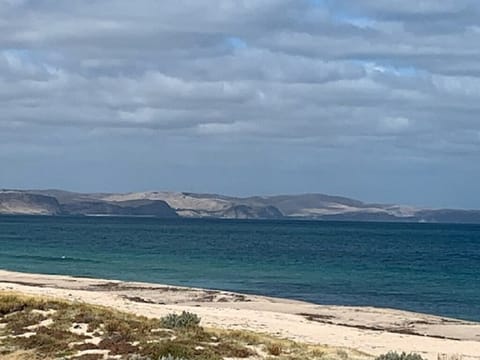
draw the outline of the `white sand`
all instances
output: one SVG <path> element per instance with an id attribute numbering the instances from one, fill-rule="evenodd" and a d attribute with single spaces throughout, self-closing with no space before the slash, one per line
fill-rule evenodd
<path id="1" fill-rule="evenodd" d="M 28 294 L 41 295 L 106 306 L 150 317 L 159 317 L 171 312 L 190 311 L 202 316 L 202 326 L 230 329 L 245 329 L 269 334 L 304 342 L 357 349 L 372 355 L 377 355 L 391 351 L 417 352 L 429 360 L 436 360 L 439 354 L 462 355 L 464 360 L 480 359 L 480 324 L 464 321 L 395 310 L 366 307 L 323 306 L 296 301 L 238 294 L 227 292 L 175 287 L 162 285 L 69 277 L 18 273 L 0 270 L 0 290 L 20 292 Z"/>

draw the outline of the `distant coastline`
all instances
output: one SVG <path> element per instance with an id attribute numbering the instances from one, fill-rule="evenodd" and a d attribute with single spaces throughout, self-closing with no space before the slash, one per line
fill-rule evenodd
<path id="1" fill-rule="evenodd" d="M 322 194 L 314 194 L 236 197 L 214 194 L 203 194 L 180 192 L 160 192 L 156 191 L 127 193 L 77 193 L 59 190 L 15 190 L 5 189 L 0 191 L 0 215 L 48 215 L 52 216 L 71 215 L 100 216 L 118 216 L 174 218 L 263 219 L 273 219 L 343 221 L 438 223 L 463 223 L 480 224 L 480 210 L 442 209 L 429 209 L 393 204 L 372 204 L 349 198 Z"/>

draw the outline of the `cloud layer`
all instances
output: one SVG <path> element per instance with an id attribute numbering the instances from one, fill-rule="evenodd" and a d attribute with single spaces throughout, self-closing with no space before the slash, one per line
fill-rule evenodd
<path id="1" fill-rule="evenodd" d="M 140 187 L 232 192 L 331 191 L 369 198 L 426 202 L 437 203 L 480 207 L 480 198 L 471 199 L 466 192 L 474 189 L 480 171 L 471 168 L 480 157 L 480 6 L 477 0 L 355 0 L 175 0 L 104 1 L 0 0 L 0 166 L 13 170 L 0 178 L 7 186 L 56 186 L 108 190 L 107 180 L 115 190 Z M 99 181 L 86 182 L 58 179 L 59 169 L 71 167 L 76 179 L 92 175 L 87 164 L 98 162 Z M 143 178 L 118 181 L 118 175 L 126 173 L 133 168 Z M 444 189 L 466 182 L 459 194 L 445 195 Z M 54 173 L 42 175 L 32 164 L 40 164 Z M 36 173 L 37 181 L 25 180 L 25 175 Z"/>

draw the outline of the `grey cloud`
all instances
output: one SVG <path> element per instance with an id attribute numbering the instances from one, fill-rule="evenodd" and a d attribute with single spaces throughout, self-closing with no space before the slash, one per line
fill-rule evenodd
<path id="1" fill-rule="evenodd" d="M 45 148 L 45 155 L 66 152 L 83 164 L 101 151 L 91 152 L 97 146 L 107 152 L 108 146 L 121 154 L 123 148 L 136 149 L 144 156 L 148 151 L 174 152 L 173 160 L 162 154 L 162 159 L 174 172 L 197 167 L 192 164 L 205 158 L 213 172 L 223 173 L 212 161 L 214 152 L 227 151 L 247 172 L 247 161 L 242 156 L 255 157 L 262 153 L 256 163 L 261 171 L 261 162 L 284 157 L 291 165 L 282 170 L 294 172 L 295 167 L 312 175 L 308 183 L 315 184 L 315 176 L 319 176 L 314 164 L 335 163 L 368 163 L 365 166 L 374 169 L 375 160 L 387 167 L 388 159 L 402 158 L 401 167 L 410 160 L 419 164 L 440 162 L 439 157 L 478 157 L 480 146 L 480 42 L 479 7 L 476 1 L 347 1 L 347 0 L 318 2 L 298 0 L 62 1 L 53 0 L 0 0 L 0 159 L 15 159 L 15 151 L 37 158 Z M 225 156 L 220 158 L 224 170 L 229 163 Z M 128 150 L 123 150 L 125 158 L 134 161 Z M 296 167 L 295 157 L 305 159 Z M 337 174 L 345 174 L 339 166 Z"/>
<path id="2" fill-rule="evenodd" d="M 335 6 L 340 6 L 342 10 L 359 14 L 366 14 L 377 17 L 383 18 L 396 19 L 403 18 L 409 20 L 420 20 L 445 19 L 458 20 L 459 18 L 468 19 L 473 19 L 472 12 L 476 14 L 480 9 L 478 2 L 474 0 L 444 0 L 442 1 L 430 0 L 360 0 L 356 1 L 352 0 L 338 0 L 330 2 Z"/>

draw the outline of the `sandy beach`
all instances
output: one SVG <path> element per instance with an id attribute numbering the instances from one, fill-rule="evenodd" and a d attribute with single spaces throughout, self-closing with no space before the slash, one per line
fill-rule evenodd
<path id="1" fill-rule="evenodd" d="M 297 301 L 240 294 L 229 292 L 154 284 L 61 276 L 20 273 L 0 270 L 0 291 L 11 291 L 106 306 L 116 309 L 150 317 L 160 317 L 172 312 L 189 311 L 198 314 L 202 319 L 202 326 L 217 328 L 251 330 L 301 342 L 351 348 L 373 355 L 378 355 L 391 351 L 415 352 L 421 354 L 426 360 L 436 360 L 439 355 L 461 355 L 463 360 L 480 359 L 480 324 L 466 321 L 396 310 L 364 307 L 326 306 Z"/>

